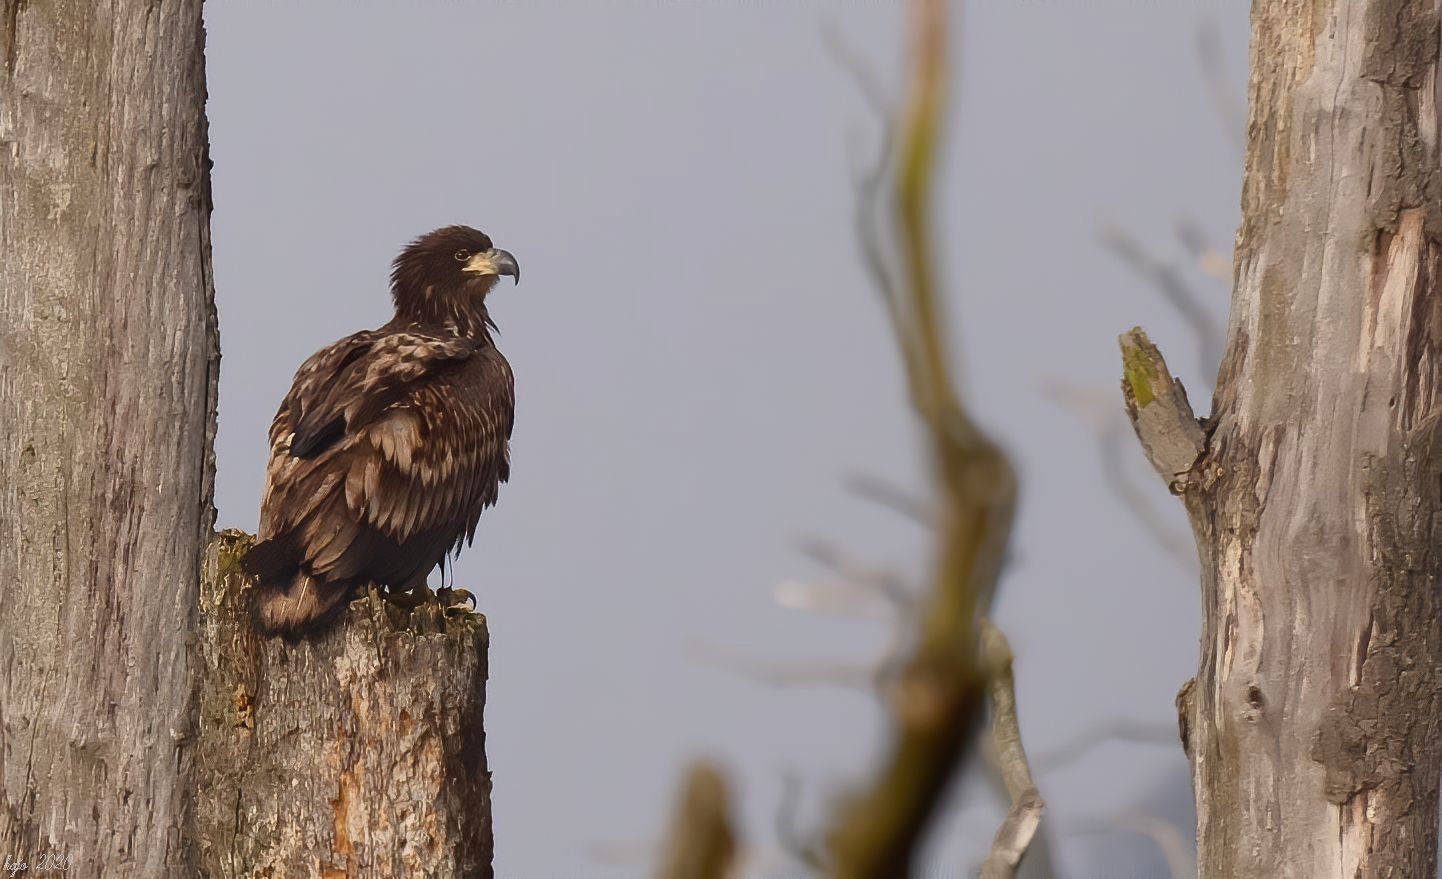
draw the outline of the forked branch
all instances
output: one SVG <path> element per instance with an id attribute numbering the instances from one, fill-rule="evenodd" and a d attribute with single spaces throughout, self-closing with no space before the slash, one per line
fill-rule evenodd
<path id="1" fill-rule="evenodd" d="M 930 201 L 944 111 L 947 29 L 945 0 L 916 0 L 912 81 L 908 103 L 899 123 L 893 212 L 889 218 L 900 255 L 897 283 L 888 296 L 888 311 L 901 346 L 910 395 L 924 426 L 938 489 L 936 520 L 937 546 L 930 586 L 922 600 L 914 650 L 906 657 L 888 701 L 892 711 L 892 741 L 875 779 L 840 808 L 827 837 L 831 871 L 839 877 L 888 877 L 910 874 L 917 845 L 978 726 L 988 679 L 978 654 L 978 618 L 993 595 L 1014 511 L 1015 479 L 1006 455 L 979 430 L 959 400 L 952 372 L 947 325 L 932 245 Z M 877 225 L 862 223 L 863 234 Z"/>

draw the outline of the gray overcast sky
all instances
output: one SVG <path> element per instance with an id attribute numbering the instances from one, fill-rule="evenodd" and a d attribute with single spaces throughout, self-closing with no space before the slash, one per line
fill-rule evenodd
<path id="1" fill-rule="evenodd" d="M 518 380 L 512 480 L 456 568 L 458 583 L 475 590 L 492 628 L 489 742 L 500 876 L 625 876 L 644 872 L 686 759 L 716 754 L 732 769 L 746 830 L 763 867 L 781 864 L 772 823 L 787 770 L 803 781 L 803 822 L 820 821 L 833 792 L 868 769 L 883 734 L 874 700 L 860 690 L 766 687 L 707 657 L 720 653 L 762 661 L 865 662 L 885 645 L 884 627 L 787 611 L 773 600 L 777 583 L 817 573 L 793 546 L 797 533 L 820 534 L 877 563 L 915 572 L 923 538 L 907 522 L 844 491 L 843 477 L 861 472 L 914 488 L 923 484 L 895 357 L 851 238 L 850 145 L 872 147 L 875 121 L 822 38 L 831 26 L 868 57 L 889 87 L 899 85 L 906 9 L 900 2 L 607 2 L 263 3 L 207 2 L 216 278 L 223 340 L 218 493 L 221 526 L 255 528 L 270 419 L 299 362 L 323 343 L 388 319 L 387 265 L 406 240 L 445 223 L 475 224 L 520 258 L 526 283 L 499 289 L 491 306 Z M 1020 461 L 1024 503 L 998 614 L 1015 647 L 1027 747 L 1040 755 L 1111 719 L 1169 729 L 1175 690 L 1196 668 L 1198 609 L 1194 576 L 1147 538 L 1098 473 L 1095 429 L 1043 393 L 1048 382 L 1068 381 L 1118 408 L 1116 333 L 1141 322 L 1164 347 L 1202 408 L 1211 379 L 1196 366 L 1195 338 L 1157 295 L 1097 246 L 1098 229 L 1113 220 L 1186 270 L 1223 320 L 1227 286 L 1195 272 L 1172 231 L 1177 217 L 1192 217 L 1228 258 L 1238 205 L 1241 155 L 1219 120 L 1195 51 L 1202 25 L 1219 29 L 1231 98 L 1245 95 L 1245 2 L 978 2 L 957 28 L 957 82 L 941 206 L 942 245 L 968 402 Z M 1185 762 L 1178 748 L 1113 743 L 1041 778 L 1050 831 L 1068 875 L 1165 875 L 1150 841 L 1100 828 L 1127 812 L 1191 821 Z M 935 844 L 934 864 L 954 869 L 979 857 L 1001 814 L 982 791 L 962 791 Z M 1173 528 L 1186 526 L 1129 445 L 1127 463 Z"/>

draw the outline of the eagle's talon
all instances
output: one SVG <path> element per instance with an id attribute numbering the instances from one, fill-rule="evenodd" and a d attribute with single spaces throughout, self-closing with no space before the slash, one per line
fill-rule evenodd
<path id="1" fill-rule="evenodd" d="M 436 593 L 436 598 L 445 609 L 464 609 L 468 611 L 474 611 L 477 603 L 474 594 L 467 590 L 451 588 L 443 588 Z"/>

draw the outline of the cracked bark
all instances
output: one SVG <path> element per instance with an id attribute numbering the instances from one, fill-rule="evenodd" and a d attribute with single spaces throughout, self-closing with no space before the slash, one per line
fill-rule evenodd
<path id="1" fill-rule="evenodd" d="M 45 851 L 72 858 L 75 875 L 186 875 L 194 868 L 181 833 L 191 817 L 188 778 L 195 674 L 185 643 L 194 629 L 201 554 L 211 527 L 211 442 L 218 357 L 211 293 L 203 51 L 199 0 L 166 4 L 6 1 L 0 42 L 0 306 L 0 856 L 36 861 Z"/>
<path id="2" fill-rule="evenodd" d="M 1439 178 L 1438 3 L 1407 0 L 1255 0 L 1253 10 L 1249 137 L 1228 340 L 1203 449 L 1179 483 L 1202 557 L 1203 628 L 1200 672 L 1177 699 L 1197 800 L 1199 872 L 1208 876 L 1429 876 L 1435 873 L 1442 738 L 1438 691 L 1442 654 L 1437 589 L 1442 539 L 1442 345 L 1442 185 Z"/>
<path id="3" fill-rule="evenodd" d="M 234 572 L 245 537 L 212 534 L 213 445 L 219 352 L 210 265 L 210 189 L 200 0 L 167 3 L 4 0 L 0 13 L 0 513 L 0 856 L 39 872 L 50 855 L 79 876 L 489 876 L 491 824 L 483 725 L 487 639 L 484 619 L 423 608 L 408 616 L 369 600 L 353 605 L 339 628 L 307 644 L 256 643 L 241 612 L 247 587 Z"/>
<path id="4" fill-rule="evenodd" d="M 493 844 L 483 717 L 488 636 L 484 616 L 425 605 L 408 614 L 373 595 L 352 603 L 340 625 L 298 645 L 256 638 L 247 620 L 250 587 L 238 566 L 252 539 L 239 531 L 226 531 L 212 544 L 201 588 L 200 730 L 196 761 L 198 860 L 202 874 L 215 877 L 282 876 L 360 877 L 381 876 L 450 877 L 490 876 Z"/>

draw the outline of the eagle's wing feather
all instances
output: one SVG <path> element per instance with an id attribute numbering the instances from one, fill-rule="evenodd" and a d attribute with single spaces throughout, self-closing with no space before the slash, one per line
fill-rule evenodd
<path id="1" fill-rule="evenodd" d="M 397 541 L 436 529 L 450 530 L 454 541 L 471 536 L 481 511 L 495 502 L 499 483 L 509 478 L 508 442 L 513 422 L 514 395 L 512 373 L 496 349 L 486 349 L 475 354 L 484 362 L 472 364 L 469 381 L 416 383 L 406 401 L 395 405 L 358 434 L 350 474 L 362 465 L 373 478 L 347 480 L 359 490 L 347 495 L 347 505 L 374 527 Z"/>
<path id="2" fill-rule="evenodd" d="M 431 553 L 472 536 L 481 510 L 495 502 L 498 484 L 509 476 L 508 444 L 513 418 L 514 394 L 510 368 L 495 348 L 477 348 L 467 340 L 402 333 L 365 332 L 351 336 L 318 353 L 303 365 L 272 426 L 272 454 L 262 515 L 262 536 L 280 538 L 294 547 L 295 560 L 310 574 L 335 581 L 377 572 L 377 566 L 404 568 L 407 560 L 392 557 L 417 536 Z M 429 556 L 413 564 L 435 563 Z"/>
<path id="3" fill-rule="evenodd" d="M 358 359 L 366 354 L 372 344 L 379 335 L 378 331 L 362 331 L 342 339 L 316 352 L 301 364 L 294 377 L 291 388 L 283 400 L 272 422 L 269 438 L 273 450 L 285 438 L 285 453 L 307 456 L 315 449 L 320 437 L 314 429 L 297 439 L 295 430 L 308 401 L 319 399 L 326 385 L 337 378 Z"/>
<path id="4" fill-rule="evenodd" d="M 364 424 L 406 393 L 408 384 L 471 355 L 475 343 L 461 338 L 447 338 L 404 332 L 384 334 L 370 331 L 355 334 L 313 355 L 298 371 L 294 385 L 280 411 L 287 413 L 291 437 L 289 453 L 296 457 L 313 457 L 335 442 L 341 435 Z"/>

